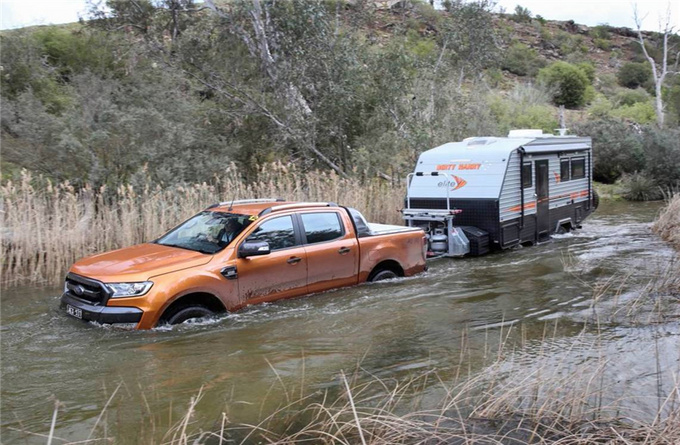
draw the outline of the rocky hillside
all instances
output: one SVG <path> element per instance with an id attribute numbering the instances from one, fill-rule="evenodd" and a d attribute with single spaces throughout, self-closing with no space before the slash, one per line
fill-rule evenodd
<path id="1" fill-rule="evenodd" d="M 245 178 L 257 178 L 258 166 L 278 159 L 303 169 L 327 169 L 341 176 L 400 178 L 411 168 L 419 152 L 445 142 L 476 135 L 504 135 L 511 128 L 539 128 L 552 132 L 558 125 L 558 105 L 567 106 L 567 126 L 600 139 L 604 133 L 616 139 L 617 163 L 598 169 L 600 179 L 612 182 L 629 173 L 647 171 L 653 157 L 643 147 L 667 143 L 663 132 L 676 130 L 680 117 L 680 76 L 669 76 L 662 91 L 666 118 L 663 129 L 655 129 L 654 90 L 650 70 L 632 30 L 606 26 L 588 27 L 569 22 L 548 21 L 521 10 L 505 15 L 494 14 L 481 2 L 450 2 L 445 10 L 435 10 L 426 2 L 348 2 L 292 0 L 288 2 L 211 2 L 196 5 L 191 1 L 140 0 L 137 4 L 114 2 L 111 9 L 94 11 L 86 23 L 1 32 L 3 177 L 15 177 L 23 167 L 53 180 L 116 188 L 119 183 L 172 183 L 210 181 L 234 163 Z M 659 34 L 645 33 L 649 53 L 660 61 Z M 663 173 L 672 184 L 680 175 Z M 650 142 L 640 140 L 648 127 Z M 650 172 L 655 187 L 660 173 Z M 676 34 L 670 44 L 680 43 Z M 655 158 L 653 164 L 669 162 Z"/>

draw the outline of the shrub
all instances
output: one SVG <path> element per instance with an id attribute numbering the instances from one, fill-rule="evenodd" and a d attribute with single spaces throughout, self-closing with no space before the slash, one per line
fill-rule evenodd
<path id="1" fill-rule="evenodd" d="M 616 106 L 629 106 L 633 105 L 637 103 L 641 103 L 648 102 L 651 97 L 644 89 L 639 88 L 634 90 L 626 89 L 622 89 L 613 96 L 612 100 Z"/>
<path id="2" fill-rule="evenodd" d="M 589 30 L 589 35 L 593 37 L 594 39 L 609 40 L 611 39 L 610 26 L 605 24 L 601 24 L 603 25 L 598 25 L 594 27 Z"/>
<path id="3" fill-rule="evenodd" d="M 590 82 L 591 83 L 595 81 L 596 77 L 596 70 L 594 65 L 590 62 L 581 62 L 576 64 L 577 67 L 582 70 L 587 77 Z"/>
<path id="4" fill-rule="evenodd" d="M 629 88 L 634 89 L 644 85 L 651 75 L 651 69 L 647 63 L 638 63 L 632 62 L 622 65 L 617 74 L 617 79 L 620 85 Z"/>
<path id="5" fill-rule="evenodd" d="M 555 92 L 553 96 L 553 102 L 557 105 L 563 105 L 569 108 L 577 108 L 581 106 L 585 103 L 585 95 L 587 87 L 590 85 L 589 79 L 582 69 L 566 62 L 557 62 L 540 70 L 538 76 L 539 82 Z"/>
<path id="6" fill-rule="evenodd" d="M 680 76 L 675 76 L 675 85 L 671 85 L 663 91 L 664 104 L 667 106 L 667 117 L 670 118 L 667 123 L 671 126 L 674 122 L 677 126 L 680 122 Z"/>
<path id="7" fill-rule="evenodd" d="M 574 132 L 579 135 L 593 137 L 593 155 L 594 159 L 593 176 L 595 180 L 610 184 L 616 181 L 625 173 L 631 173 L 642 170 L 644 166 L 644 153 L 641 138 L 634 130 L 621 121 L 609 118 L 605 118 L 580 124 L 574 126 Z"/>
<path id="8" fill-rule="evenodd" d="M 656 200 L 662 198 L 662 194 L 661 190 L 657 185 L 656 181 L 644 173 L 637 173 L 637 172 L 623 177 L 620 184 L 621 188 L 621 195 L 628 200 L 639 201 Z"/>
<path id="9" fill-rule="evenodd" d="M 538 73 L 539 69 L 543 68 L 546 64 L 545 60 L 541 58 L 536 50 L 520 43 L 514 43 L 508 50 L 502 62 L 502 69 L 521 76 L 534 76 Z"/>
<path id="10" fill-rule="evenodd" d="M 680 129 L 659 129 L 654 126 L 648 126 L 643 133 L 643 144 L 645 156 L 645 167 L 644 172 L 650 177 L 654 179 L 659 187 L 664 191 L 670 190 L 678 187 L 680 183 L 680 145 L 678 142 L 680 139 Z"/>
<path id="11" fill-rule="evenodd" d="M 615 94 L 619 92 L 621 88 L 618 84 L 615 75 L 605 73 L 601 73 L 597 79 L 596 85 L 599 92 L 600 92 L 609 98 L 612 98 Z"/>
<path id="12" fill-rule="evenodd" d="M 550 133 L 558 126 L 554 108 L 549 105 L 550 94 L 540 88 L 531 85 L 517 84 L 507 97 L 496 94 L 490 96 L 488 107 L 498 124 L 498 134 L 507 134 L 508 130 L 519 128 L 530 128 L 541 129 L 545 132 Z"/>
<path id="13" fill-rule="evenodd" d="M 595 38 L 593 41 L 594 45 L 598 48 L 605 51 L 609 51 L 611 48 L 611 42 L 608 40 L 599 38 Z"/>
<path id="14" fill-rule="evenodd" d="M 630 105 L 626 105 L 613 110 L 611 115 L 623 119 L 627 119 L 643 125 L 652 123 L 656 121 L 656 115 L 654 107 L 650 102 L 640 102 Z"/>
<path id="15" fill-rule="evenodd" d="M 528 8 L 517 5 L 515 8 L 514 13 L 511 17 L 512 20 L 520 23 L 524 22 L 525 23 L 531 22 L 532 14 Z"/>
<path id="16" fill-rule="evenodd" d="M 547 20 L 543 17 L 540 15 L 536 15 L 535 18 L 536 21 L 542 25 L 545 25 L 547 22 Z"/>
<path id="17" fill-rule="evenodd" d="M 611 112 L 613 111 L 614 107 L 611 101 L 605 96 L 597 93 L 591 104 L 588 108 L 588 114 L 592 117 L 600 118 L 601 119 L 611 117 Z"/>

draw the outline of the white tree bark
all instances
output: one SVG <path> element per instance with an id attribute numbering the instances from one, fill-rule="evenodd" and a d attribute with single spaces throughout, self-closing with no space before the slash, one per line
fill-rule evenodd
<path id="1" fill-rule="evenodd" d="M 657 119 L 657 125 L 661 128 L 664 126 L 665 118 L 662 94 L 662 87 L 668 74 L 677 74 L 677 69 L 678 61 L 676 55 L 676 61 L 673 72 L 668 70 L 668 37 L 673 33 L 673 28 L 670 24 L 671 20 L 671 11 L 669 3 L 662 32 L 663 32 L 663 58 L 660 66 L 658 67 L 655 61 L 649 54 L 645 46 L 645 42 L 641 28 L 644 17 L 640 17 L 637 10 L 637 6 L 634 6 L 634 18 L 637 29 L 638 41 L 645 57 L 651 67 L 655 85 L 655 108 Z"/>

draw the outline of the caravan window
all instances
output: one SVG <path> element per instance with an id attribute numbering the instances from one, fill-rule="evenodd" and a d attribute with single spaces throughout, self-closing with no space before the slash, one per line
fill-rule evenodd
<path id="1" fill-rule="evenodd" d="M 571 174 L 572 179 L 581 179 L 585 178 L 585 158 L 580 158 L 576 159 L 571 159 L 571 170 L 572 176 Z"/>
<path id="2" fill-rule="evenodd" d="M 560 182 L 569 181 L 570 179 L 570 160 L 568 159 L 562 159 L 560 162 Z"/>
<path id="3" fill-rule="evenodd" d="M 530 163 L 524 163 L 522 167 L 522 188 L 531 188 L 533 183 L 532 182 L 533 175 L 532 172 L 532 164 Z"/>

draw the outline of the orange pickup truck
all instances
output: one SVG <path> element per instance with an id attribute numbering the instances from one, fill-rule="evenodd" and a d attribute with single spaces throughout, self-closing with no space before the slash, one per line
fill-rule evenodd
<path id="1" fill-rule="evenodd" d="M 85 258 L 74 263 L 66 277 L 60 306 L 72 317 L 103 323 L 135 323 L 137 329 L 148 329 L 161 324 L 176 324 L 226 311 L 234 311 L 248 305 L 294 297 L 360 283 L 416 274 L 426 269 L 426 237 L 421 229 L 368 223 L 358 211 L 331 203 L 299 203 L 277 200 L 247 200 L 216 204 L 209 207 L 154 241 Z"/>

